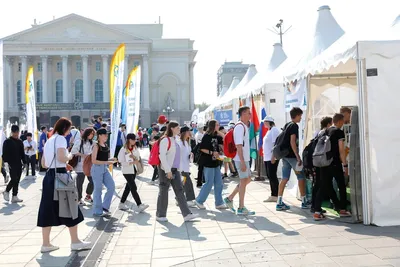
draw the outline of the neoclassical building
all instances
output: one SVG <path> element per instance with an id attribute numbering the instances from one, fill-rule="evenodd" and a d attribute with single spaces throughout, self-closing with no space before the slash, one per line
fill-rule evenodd
<path id="1" fill-rule="evenodd" d="M 194 107 L 194 80 L 193 70 L 197 51 L 193 50 L 193 39 L 163 39 L 163 24 L 104 24 L 75 14 L 71 14 L 43 24 L 35 25 L 28 29 L 2 39 L 4 44 L 4 120 L 24 122 L 25 98 L 25 78 L 29 66 L 33 66 L 34 72 L 37 107 L 38 125 L 51 125 L 61 116 L 71 117 L 75 125 L 85 127 L 93 116 L 109 117 L 109 66 L 113 53 L 120 43 L 126 43 L 125 62 L 125 81 L 130 70 L 137 65 L 142 65 L 140 122 L 142 126 L 147 127 L 168 107 L 175 112 L 170 112 L 169 117 L 180 122 L 189 120 Z"/>

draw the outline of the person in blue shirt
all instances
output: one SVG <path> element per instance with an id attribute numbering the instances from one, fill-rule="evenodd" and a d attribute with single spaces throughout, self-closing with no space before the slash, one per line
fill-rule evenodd
<path id="1" fill-rule="evenodd" d="M 39 172 L 42 172 L 47 170 L 42 167 L 41 161 L 43 154 L 43 148 L 45 144 L 47 141 L 47 133 L 48 135 L 47 127 L 43 126 L 41 128 L 41 134 L 39 138 L 38 150 L 39 152 L 39 161 L 38 159 L 39 167 Z"/>

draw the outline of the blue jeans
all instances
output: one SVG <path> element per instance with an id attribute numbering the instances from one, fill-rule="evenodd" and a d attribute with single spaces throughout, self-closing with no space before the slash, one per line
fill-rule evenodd
<path id="1" fill-rule="evenodd" d="M 93 164 L 91 170 L 92 178 L 94 186 L 93 199 L 93 213 L 96 215 L 101 215 L 103 212 L 103 208 L 109 210 L 115 189 L 115 184 L 113 179 L 108 169 L 108 165 L 99 165 Z M 103 201 L 102 200 L 102 188 L 103 184 L 107 189 Z"/>
<path id="2" fill-rule="evenodd" d="M 283 179 L 289 180 L 291 172 L 292 168 L 293 169 L 296 175 L 298 180 L 300 180 L 305 179 L 305 175 L 303 170 L 299 171 L 295 171 L 297 163 L 297 159 L 295 158 L 283 158 L 282 160 L 283 164 L 282 171 L 282 179 Z"/>
<path id="3" fill-rule="evenodd" d="M 206 200 L 213 186 L 214 186 L 214 190 L 215 204 L 217 206 L 222 205 L 224 204 L 222 196 L 223 184 L 222 178 L 221 176 L 220 167 L 211 168 L 205 167 L 204 166 L 203 173 L 205 180 L 205 182 L 202 187 L 200 192 L 196 200 L 199 204 L 203 204 Z"/>

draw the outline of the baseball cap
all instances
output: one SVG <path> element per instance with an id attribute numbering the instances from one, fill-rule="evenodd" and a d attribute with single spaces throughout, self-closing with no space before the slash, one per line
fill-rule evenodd
<path id="1" fill-rule="evenodd" d="M 180 133 L 184 133 L 191 130 L 190 129 L 188 126 L 183 126 L 182 128 L 181 126 Z"/>
<path id="2" fill-rule="evenodd" d="M 272 117 L 268 116 L 264 117 L 263 121 L 266 122 L 274 122 L 274 119 Z"/>

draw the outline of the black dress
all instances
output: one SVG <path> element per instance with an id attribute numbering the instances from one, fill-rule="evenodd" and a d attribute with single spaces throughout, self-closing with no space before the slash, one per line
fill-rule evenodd
<path id="1" fill-rule="evenodd" d="M 78 216 L 76 219 L 68 218 L 63 218 L 59 217 L 59 205 L 58 201 L 54 201 L 55 172 L 54 168 L 47 171 L 47 172 L 43 180 L 42 187 L 42 195 L 38 214 L 38 218 L 37 227 L 47 227 L 64 225 L 68 227 L 72 227 L 78 224 L 84 220 L 84 217 L 79 207 L 78 210 Z M 65 173 L 67 169 L 63 168 L 57 168 L 57 173 Z"/>

